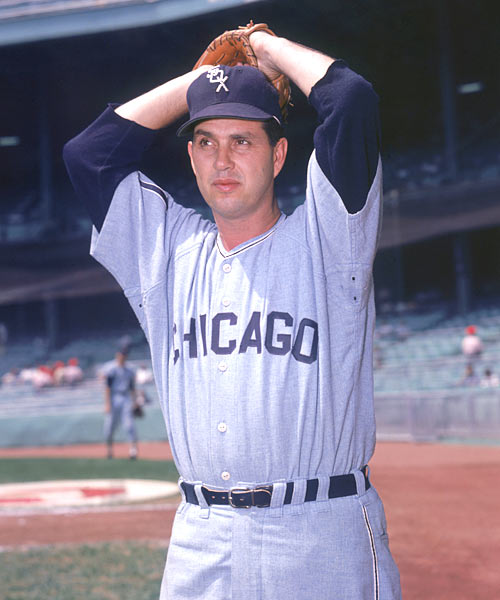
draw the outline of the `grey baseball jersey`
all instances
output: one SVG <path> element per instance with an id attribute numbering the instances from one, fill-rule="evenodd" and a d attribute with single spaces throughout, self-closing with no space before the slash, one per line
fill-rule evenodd
<path id="1" fill-rule="evenodd" d="M 266 598 L 399 598 L 399 579 L 387 545 L 383 509 L 374 487 L 348 498 L 328 499 L 324 489 L 330 475 L 355 473 L 371 459 L 375 441 L 372 370 L 372 337 L 375 319 L 372 268 L 380 226 L 382 174 L 379 156 L 364 204 L 355 212 L 349 212 L 337 188 L 326 175 L 314 151 L 309 162 L 305 202 L 290 216 L 283 215 L 269 231 L 226 252 L 214 224 L 181 205 L 139 171 L 132 171 L 119 181 L 103 219 L 94 227 L 91 252 L 119 281 L 148 339 L 160 400 L 175 461 L 182 479 L 195 485 L 200 506 L 183 503 L 176 517 L 161 598 L 185 599 Z M 247 510 L 208 506 L 199 492 L 200 483 L 215 489 L 252 486 L 274 483 L 272 507 Z M 318 501 L 304 504 L 305 482 L 312 477 L 319 478 Z M 283 507 L 284 482 L 295 481 L 292 502 Z"/>
<path id="2" fill-rule="evenodd" d="M 114 275 L 123 288 L 149 340 L 154 371 L 174 457 L 182 476 L 189 481 L 201 481 L 211 486 L 230 486 L 306 478 L 314 474 L 343 474 L 365 465 L 373 453 L 375 435 L 372 395 L 372 354 L 371 335 L 374 324 L 373 286 L 371 272 L 379 227 L 381 171 L 379 167 L 364 209 L 355 215 L 348 214 L 339 196 L 322 173 L 313 154 L 310 162 L 306 202 L 289 217 L 282 216 L 273 229 L 227 252 L 222 245 L 214 225 L 191 210 L 183 208 L 141 173 L 132 173 L 119 184 L 100 233 L 94 232 L 91 253 Z"/>

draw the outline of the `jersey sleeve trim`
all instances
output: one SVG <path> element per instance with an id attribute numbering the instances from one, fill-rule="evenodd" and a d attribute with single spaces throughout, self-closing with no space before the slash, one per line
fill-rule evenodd
<path id="1" fill-rule="evenodd" d="M 165 204 L 166 209 L 168 209 L 168 200 L 166 195 L 164 191 L 160 187 L 155 184 L 144 182 L 139 176 L 139 183 L 142 188 L 152 192 L 159 196 L 163 200 Z"/>

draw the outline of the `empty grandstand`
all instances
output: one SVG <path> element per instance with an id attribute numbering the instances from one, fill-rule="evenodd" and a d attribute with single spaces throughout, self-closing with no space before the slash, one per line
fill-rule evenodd
<path id="1" fill-rule="evenodd" d="M 146 345 L 134 317 L 115 281 L 88 256 L 90 220 L 75 196 L 61 161 L 62 145 L 99 114 L 108 101 L 121 102 L 192 67 L 201 49 L 198 42 L 252 18 L 270 23 L 278 32 L 344 58 L 373 83 L 381 99 L 385 176 L 385 216 L 375 273 L 378 315 L 375 384 L 380 435 L 411 436 L 418 439 L 459 437 L 496 439 L 500 437 L 499 391 L 493 388 L 461 385 L 465 366 L 459 345 L 465 325 L 475 322 L 485 344 L 478 375 L 486 368 L 500 374 L 500 185 L 499 114 L 500 86 L 496 65 L 499 3 L 442 0 L 403 4 L 395 0 L 317 0 L 312 4 L 267 0 L 108 0 L 0 1 L 1 120 L 0 125 L 0 322 L 8 334 L 0 349 L 0 374 L 79 356 L 86 375 L 85 383 L 69 392 L 67 387 L 47 389 L 35 394 L 29 384 L 0 387 L 0 419 L 8 419 L 21 440 L 21 413 L 83 414 L 94 423 L 102 398 L 96 368 L 112 356 L 118 337 L 129 333 L 135 341 L 133 359 L 148 360 Z M 297 92 L 288 130 L 291 148 L 286 171 L 279 177 L 277 191 L 281 208 L 288 213 L 303 201 L 303 182 L 315 121 L 310 108 Z M 182 142 L 173 138 L 171 129 L 162 134 L 147 156 L 143 169 L 181 201 L 207 214 L 182 151 Z"/>

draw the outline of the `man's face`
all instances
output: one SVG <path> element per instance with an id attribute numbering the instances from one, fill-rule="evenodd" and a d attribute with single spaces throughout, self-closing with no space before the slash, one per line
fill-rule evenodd
<path id="1" fill-rule="evenodd" d="M 261 122 L 236 119 L 211 119 L 200 123 L 195 128 L 192 142 L 188 142 L 188 151 L 200 191 L 205 200 L 212 210 L 215 218 L 232 219 L 245 219 L 263 213 L 271 208 L 274 196 L 274 179 L 280 171 L 286 156 L 287 142 L 283 137 L 273 149 Z"/>

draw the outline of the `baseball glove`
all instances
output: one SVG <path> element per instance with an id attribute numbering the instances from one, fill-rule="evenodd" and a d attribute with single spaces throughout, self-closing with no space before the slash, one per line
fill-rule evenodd
<path id="1" fill-rule="evenodd" d="M 135 401 L 134 402 L 132 406 L 132 414 L 134 418 L 140 418 L 144 417 L 144 411 L 142 405 Z"/>
<path id="2" fill-rule="evenodd" d="M 241 26 L 237 29 L 224 32 L 212 41 L 196 63 L 193 70 L 203 65 L 220 65 L 235 66 L 239 64 L 245 64 L 258 68 L 258 61 L 249 39 L 251 34 L 257 31 L 263 31 L 273 36 L 277 35 L 264 23 L 254 25 L 252 20 L 245 26 Z M 287 112 L 287 108 L 290 103 L 291 95 L 290 83 L 288 77 L 281 73 L 277 77 L 270 81 L 279 93 L 279 101 L 283 119 L 286 120 Z"/>

